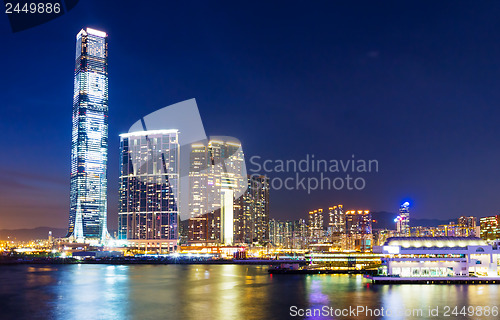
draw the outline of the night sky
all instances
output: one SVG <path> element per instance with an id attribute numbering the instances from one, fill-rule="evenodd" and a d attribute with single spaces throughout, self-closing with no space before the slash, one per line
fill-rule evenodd
<path id="1" fill-rule="evenodd" d="M 66 228 L 68 219 L 72 100 L 76 33 L 84 26 L 106 31 L 109 36 L 109 102 L 108 225 L 111 230 L 117 226 L 119 134 L 125 132 L 138 119 L 162 107 L 191 98 L 196 98 L 207 134 L 232 136 L 241 140 L 246 158 L 257 155 L 265 159 L 302 159 L 308 154 L 324 159 L 377 159 L 380 172 L 363 175 L 367 187 L 361 191 L 319 191 L 308 194 L 304 191 L 271 191 L 271 218 L 294 219 L 305 217 L 308 210 L 342 203 L 348 209 L 396 212 L 402 200 L 410 200 L 412 217 L 447 219 L 465 215 L 483 216 L 498 214 L 500 207 L 500 149 L 498 145 L 500 108 L 500 2 L 494 1 L 376 1 L 282 1 L 171 2 L 81 1 L 72 11 L 46 24 L 18 33 L 12 33 L 5 13 L 0 14 L 0 98 L 1 160 L 0 175 L 0 229 L 45 226 Z"/>

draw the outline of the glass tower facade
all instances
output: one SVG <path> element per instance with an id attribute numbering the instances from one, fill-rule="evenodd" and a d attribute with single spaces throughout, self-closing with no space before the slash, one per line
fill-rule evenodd
<path id="1" fill-rule="evenodd" d="M 180 165 L 179 160 L 180 148 L 177 130 L 149 130 L 151 131 L 135 132 L 120 135 L 120 160 L 119 239 L 126 240 L 179 240 L 179 177 Z"/>
<path id="2" fill-rule="evenodd" d="M 97 240 L 102 241 L 108 236 L 107 225 L 107 178 L 108 126 L 108 58 L 107 33 L 89 28 L 81 30 L 76 37 L 76 53 L 72 121 L 71 177 L 70 198 L 70 207 L 68 237 L 73 237 L 76 241 Z"/>

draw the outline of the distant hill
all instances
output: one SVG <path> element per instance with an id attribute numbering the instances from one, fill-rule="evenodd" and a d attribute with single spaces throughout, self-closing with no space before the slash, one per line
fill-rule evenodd
<path id="1" fill-rule="evenodd" d="M 396 213 L 382 211 L 380 212 L 372 212 L 372 218 L 377 222 L 373 224 L 373 229 L 395 229 L 395 224 L 394 219 L 399 215 Z M 410 214 L 410 225 L 413 226 L 436 227 L 439 225 L 447 224 L 452 221 L 456 221 L 456 219 L 441 220 L 437 219 L 424 219 L 412 218 Z"/>
<path id="2" fill-rule="evenodd" d="M 65 236 L 67 232 L 67 229 L 60 228 L 40 227 L 30 229 L 0 229 L 0 240 L 8 240 L 27 241 L 41 239 L 47 239 L 49 231 L 52 231 L 53 238 L 61 237 Z"/>

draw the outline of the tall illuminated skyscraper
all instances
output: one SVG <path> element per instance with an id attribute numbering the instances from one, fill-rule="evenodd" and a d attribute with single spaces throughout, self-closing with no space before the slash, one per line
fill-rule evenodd
<path id="1" fill-rule="evenodd" d="M 411 235 L 410 232 L 410 221 L 409 202 L 404 202 L 400 207 L 399 212 L 399 216 L 395 219 L 397 232 L 400 237 L 408 237 Z"/>
<path id="2" fill-rule="evenodd" d="M 72 237 L 79 242 L 91 240 L 103 240 L 108 236 L 107 225 L 107 175 L 108 129 L 108 62 L 107 33 L 89 28 L 81 30 L 76 37 L 76 52 L 72 122 L 71 180 L 70 195 L 70 207 L 68 237 Z"/>

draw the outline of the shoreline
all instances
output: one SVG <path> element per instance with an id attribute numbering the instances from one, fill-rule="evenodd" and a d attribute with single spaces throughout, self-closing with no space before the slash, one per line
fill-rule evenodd
<path id="1" fill-rule="evenodd" d="M 118 265 L 135 265 L 140 264 L 157 265 L 169 265 L 173 264 L 184 265 L 224 265 L 228 264 L 241 265 L 277 265 L 285 263 L 293 263 L 301 265 L 306 265 L 306 261 L 294 260 L 259 260 L 255 259 L 243 260 L 202 260 L 204 259 L 197 260 L 193 259 L 189 260 L 154 259 L 125 259 L 121 258 L 101 259 L 96 260 L 92 259 L 83 260 L 79 260 L 71 258 L 35 258 L 33 259 L 0 259 L 0 266 L 5 265 L 39 264 L 53 264 L 57 265 L 64 264 L 95 264 Z"/>

